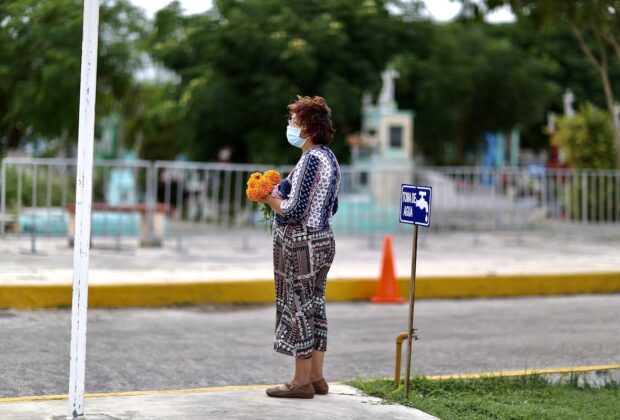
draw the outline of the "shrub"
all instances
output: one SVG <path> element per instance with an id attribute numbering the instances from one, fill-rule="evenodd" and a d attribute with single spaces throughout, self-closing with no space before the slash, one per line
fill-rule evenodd
<path id="1" fill-rule="evenodd" d="M 564 154 L 567 162 L 573 168 L 604 169 L 615 169 L 615 150 L 613 142 L 613 131 L 608 113 L 595 107 L 589 103 L 585 103 L 572 118 L 563 117 L 558 120 L 559 130 L 554 139 Z"/>

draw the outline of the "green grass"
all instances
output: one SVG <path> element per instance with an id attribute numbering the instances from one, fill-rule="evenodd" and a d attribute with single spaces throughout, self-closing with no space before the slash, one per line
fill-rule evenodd
<path id="1" fill-rule="evenodd" d="M 561 385 L 555 385 L 538 376 L 512 378 L 486 378 L 478 380 L 430 380 L 423 377 L 412 378 L 412 387 L 408 399 L 405 398 L 404 385 L 395 390 L 393 381 L 385 379 L 357 380 L 349 381 L 348 384 L 358 388 L 370 395 L 416 408 L 443 419 L 580 419 L 588 420 L 599 419 L 620 419 L 620 384 L 616 383 L 609 384 L 602 388 L 578 387 L 576 381 Z"/>

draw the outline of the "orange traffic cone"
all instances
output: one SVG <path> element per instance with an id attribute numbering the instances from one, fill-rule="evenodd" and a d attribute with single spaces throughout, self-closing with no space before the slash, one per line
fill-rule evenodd
<path id="1" fill-rule="evenodd" d="M 392 238 L 389 234 L 384 237 L 383 253 L 381 275 L 377 287 L 376 295 L 370 299 L 372 303 L 404 303 L 405 299 L 399 296 L 399 292 L 395 277 L 394 266 L 394 261 L 392 245 Z"/>

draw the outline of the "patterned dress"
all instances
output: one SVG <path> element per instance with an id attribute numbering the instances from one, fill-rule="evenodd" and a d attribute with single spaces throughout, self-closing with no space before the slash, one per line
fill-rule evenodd
<path id="1" fill-rule="evenodd" d="M 332 151 L 326 146 L 318 146 L 304 152 L 292 173 L 287 178 L 291 188 L 287 198 L 283 199 L 281 203 L 282 215 L 276 215 L 276 228 L 274 232 L 273 252 L 276 295 L 276 320 L 274 348 L 277 352 L 301 358 L 310 358 L 313 350 L 325 351 L 327 343 L 327 322 L 325 308 L 325 292 L 327 275 L 335 254 L 335 242 L 331 227 L 332 216 L 337 210 L 337 197 L 340 180 L 340 168 Z"/>

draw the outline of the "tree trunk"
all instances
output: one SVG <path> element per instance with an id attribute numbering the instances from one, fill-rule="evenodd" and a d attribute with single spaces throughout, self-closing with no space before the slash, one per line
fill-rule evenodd
<path id="1" fill-rule="evenodd" d="M 605 47 L 602 43 L 600 29 L 594 24 L 592 28 L 599 41 L 599 47 L 600 57 L 595 57 L 590 48 L 586 43 L 580 31 L 574 23 L 569 22 L 569 27 L 577 40 L 582 51 L 586 57 L 599 72 L 603 86 L 607 107 L 611 122 L 613 134 L 613 141 L 616 153 L 616 164 L 620 169 L 620 129 L 614 117 L 614 99 L 609 78 L 607 66 L 607 57 Z"/>
<path id="2" fill-rule="evenodd" d="M 616 166 L 620 169 L 620 129 L 614 116 L 614 100 L 609 79 L 608 73 L 605 68 L 599 68 L 599 72 L 601 77 L 605 94 L 606 102 L 611 122 L 613 134 L 613 141 L 615 149 L 616 159 Z"/>
<path id="3" fill-rule="evenodd" d="M 611 117 L 612 123 L 612 127 L 614 131 L 614 143 L 616 154 L 616 165 L 620 170 L 620 128 L 618 125 L 618 121 L 614 118 L 613 99 L 613 95 L 611 95 L 611 87 L 609 87 L 610 96 L 608 98 L 606 92 L 606 98 L 609 108 L 609 100 L 613 101 L 612 102 Z M 620 44 L 613 33 L 607 32 L 605 38 L 612 46 L 616 54 L 618 59 L 620 60 Z M 609 81 L 607 77 L 607 85 L 610 86 Z"/>

